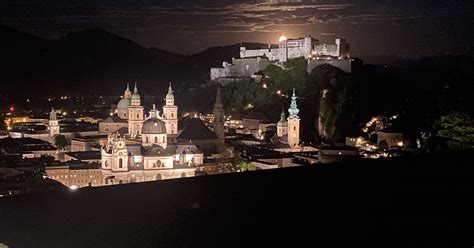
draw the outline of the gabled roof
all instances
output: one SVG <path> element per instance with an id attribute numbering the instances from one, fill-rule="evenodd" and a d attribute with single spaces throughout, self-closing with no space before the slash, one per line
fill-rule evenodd
<path id="1" fill-rule="evenodd" d="M 100 151 L 83 151 L 81 152 L 70 152 L 64 153 L 67 155 L 78 160 L 97 160 L 101 159 L 101 155 Z"/>
<path id="2" fill-rule="evenodd" d="M 162 147 L 158 145 L 153 145 L 149 147 L 144 147 L 143 157 L 158 157 L 171 156 L 171 154 L 166 150 Z"/>
<path id="3" fill-rule="evenodd" d="M 211 130 L 206 127 L 202 121 L 198 118 L 193 118 L 189 120 L 188 121 L 185 127 L 178 137 L 178 139 L 192 140 L 209 139 L 216 139 L 216 135 Z"/>
<path id="4" fill-rule="evenodd" d="M 114 115 L 112 116 L 111 116 L 102 121 L 102 123 L 127 123 L 127 120 L 125 119 L 123 119 L 115 115 Z"/>
<path id="5" fill-rule="evenodd" d="M 172 145 L 168 146 L 166 150 L 171 154 L 203 154 L 203 152 L 199 149 L 198 149 L 196 145 L 190 144 L 180 144 L 178 145 Z"/>

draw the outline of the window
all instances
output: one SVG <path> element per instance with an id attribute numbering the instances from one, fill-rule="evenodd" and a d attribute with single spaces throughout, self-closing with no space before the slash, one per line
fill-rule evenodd
<path id="1" fill-rule="evenodd" d="M 296 126 L 294 126 L 294 131 L 296 131 Z"/>
<path id="2" fill-rule="evenodd" d="M 172 112 L 171 114 L 171 118 L 175 117 L 174 116 Z"/>
<path id="3" fill-rule="evenodd" d="M 158 143 L 158 137 L 156 135 L 154 138 L 154 143 Z"/>
<path id="4" fill-rule="evenodd" d="M 165 137 L 164 135 L 162 141 L 163 139 L 163 143 L 165 143 Z"/>
<path id="5" fill-rule="evenodd" d="M 149 138 L 150 137 L 146 136 L 146 143 L 149 143 Z"/>
<path id="6" fill-rule="evenodd" d="M 123 161 L 121 157 L 119 160 L 119 168 L 122 168 L 123 166 Z"/>
<path id="7" fill-rule="evenodd" d="M 137 112 L 137 119 L 139 119 L 139 114 Z"/>
<path id="8" fill-rule="evenodd" d="M 123 113 L 123 116 L 126 117 L 126 113 Z"/>

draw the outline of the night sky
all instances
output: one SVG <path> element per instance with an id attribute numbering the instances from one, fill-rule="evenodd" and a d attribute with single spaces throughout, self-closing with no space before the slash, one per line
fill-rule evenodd
<path id="1" fill-rule="evenodd" d="M 146 47 L 156 47 L 183 54 L 195 53 L 212 46 L 234 44 L 242 41 L 269 42 L 276 43 L 282 33 L 288 37 L 302 37 L 308 34 L 324 42 L 333 42 L 334 38 L 341 37 L 346 38 L 351 44 L 352 54 L 356 56 L 371 56 L 375 55 L 411 57 L 445 54 L 458 54 L 468 50 L 474 39 L 473 11 L 474 1 L 470 0 L 318 0 L 307 1 L 299 0 L 284 1 L 192 0 L 134 0 L 64 0 L 50 1 L 28 0 L 1 0 L 0 5 L 0 24 L 46 38 L 57 38 L 69 32 L 93 28 L 105 29 L 130 39 Z"/>

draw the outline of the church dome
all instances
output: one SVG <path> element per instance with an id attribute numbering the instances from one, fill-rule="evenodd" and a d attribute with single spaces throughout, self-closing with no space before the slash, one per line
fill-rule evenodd
<path id="1" fill-rule="evenodd" d="M 118 102 L 117 107 L 119 109 L 128 109 L 131 104 L 131 102 L 130 98 L 123 98 Z"/>
<path id="2" fill-rule="evenodd" d="M 142 134 L 166 134 L 166 127 L 164 122 L 156 118 L 150 118 L 143 123 L 142 130 Z"/>

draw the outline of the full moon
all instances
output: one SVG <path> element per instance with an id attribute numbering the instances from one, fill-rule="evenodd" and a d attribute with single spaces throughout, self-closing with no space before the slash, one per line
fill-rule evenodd
<path id="1" fill-rule="evenodd" d="M 279 42 L 283 42 L 283 41 L 287 40 L 287 37 L 283 35 L 279 37 Z"/>

